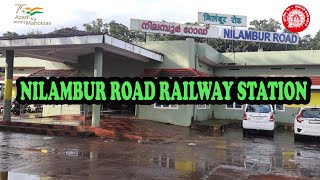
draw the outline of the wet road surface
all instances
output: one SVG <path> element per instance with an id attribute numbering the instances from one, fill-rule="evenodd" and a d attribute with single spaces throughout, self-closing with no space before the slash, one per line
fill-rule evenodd
<path id="1" fill-rule="evenodd" d="M 208 134 L 193 131 L 190 136 L 173 143 L 165 143 L 145 144 L 134 142 L 115 141 L 98 138 L 53 137 L 37 135 L 4 132 L 0 132 L 0 179 L 24 179 L 28 180 L 45 179 L 262 179 L 287 178 L 320 179 L 320 141 L 313 141 L 294 143 L 292 131 L 276 131 L 274 138 L 261 136 L 256 133 L 243 138 L 241 128 L 231 128 L 226 131 L 223 137 L 213 137 Z"/>

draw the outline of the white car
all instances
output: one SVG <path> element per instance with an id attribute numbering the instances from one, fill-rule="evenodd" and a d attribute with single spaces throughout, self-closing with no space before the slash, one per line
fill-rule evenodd
<path id="1" fill-rule="evenodd" d="M 294 122 L 294 126 L 295 140 L 297 140 L 302 136 L 300 135 L 313 136 L 320 136 L 320 107 L 301 107 L 298 112 L 297 114 L 293 114 L 293 116 L 295 116 Z"/>
<path id="2" fill-rule="evenodd" d="M 270 132 L 273 137 L 275 126 L 275 120 L 274 116 L 277 112 L 273 110 L 273 106 L 270 104 L 247 104 L 245 107 L 244 111 L 243 120 L 242 127 L 243 125 L 243 133 L 246 134 L 248 129 L 259 130 L 265 130 Z"/>

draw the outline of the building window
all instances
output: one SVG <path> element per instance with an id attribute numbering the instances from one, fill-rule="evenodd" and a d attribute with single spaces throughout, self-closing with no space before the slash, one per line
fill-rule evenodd
<path id="1" fill-rule="evenodd" d="M 210 104 L 198 104 L 197 107 L 197 109 L 210 109 Z"/>
<path id="2" fill-rule="evenodd" d="M 159 104 L 155 103 L 154 106 L 154 108 L 163 109 L 178 109 L 178 105 L 174 104 Z"/>
<path id="3" fill-rule="evenodd" d="M 273 70 L 281 70 L 283 68 L 277 67 L 274 67 L 269 69 Z"/>
<path id="4" fill-rule="evenodd" d="M 239 104 L 238 104 L 234 102 L 235 103 L 226 105 L 226 109 L 241 109 L 242 110 L 243 109 L 243 105 Z"/>
<path id="5" fill-rule="evenodd" d="M 275 104 L 274 106 L 274 110 L 281 111 L 285 111 L 285 105 L 281 104 L 282 105 L 278 104 Z"/>

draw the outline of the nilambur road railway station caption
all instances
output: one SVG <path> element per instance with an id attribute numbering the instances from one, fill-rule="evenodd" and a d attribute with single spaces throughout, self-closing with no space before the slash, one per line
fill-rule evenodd
<path id="1" fill-rule="evenodd" d="M 306 104 L 310 102 L 310 94 L 311 82 L 310 78 L 277 78 L 278 80 L 274 78 L 219 78 L 185 78 L 181 79 L 173 78 L 146 79 L 140 78 L 107 79 L 101 78 L 97 79 L 93 78 L 69 78 L 60 79 L 52 78 L 48 80 L 40 80 L 37 78 L 19 78 L 17 86 L 17 100 L 23 103 L 37 102 L 68 103 L 89 103 L 87 104 L 97 103 L 101 104 L 112 101 L 121 102 L 130 102 L 132 101 L 147 104 L 158 102 L 164 103 L 195 104 L 199 101 L 219 104 L 227 102 L 272 102 L 277 103 L 282 102 L 288 102 Z"/>

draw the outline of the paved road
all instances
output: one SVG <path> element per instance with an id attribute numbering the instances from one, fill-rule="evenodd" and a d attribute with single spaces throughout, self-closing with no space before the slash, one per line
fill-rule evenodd
<path id="1" fill-rule="evenodd" d="M 320 142 L 314 141 L 294 143 L 292 132 L 284 131 L 277 132 L 274 138 L 265 137 L 254 134 L 245 139 L 240 128 L 228 129 L 223 137 L 214 137 L 198 132 L 194 132 L 188 137 L 169 144 L 160 143 L 152 144 L 145 144 L 134 142 L 127 142 L 115 141 L 97 138 L 48 137 L 48 136 L 0 132 L 0 179 L 28 179 L 73 179 L 244 179 L 277 178 L 282 179 L 286 177 L 320 178 Z"/>

